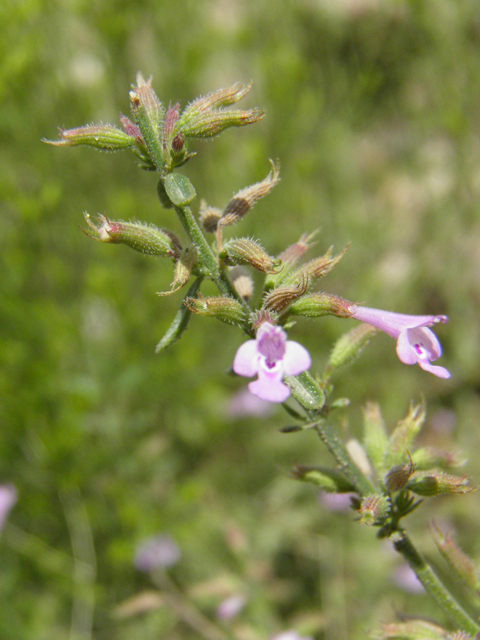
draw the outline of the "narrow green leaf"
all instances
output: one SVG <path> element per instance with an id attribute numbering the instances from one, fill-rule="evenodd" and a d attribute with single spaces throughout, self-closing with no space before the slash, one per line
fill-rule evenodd
<path id="1" fill-rule="evenodd" d="M 294 377 L 292 376 L 285 376 L 284 381 L 290 389 L 293 397 L 307 410 L 319 410 L 325 405 L 325 395 L 319 385 L 311 375 L 305 372 Z"/>
<path id="2" fill-rule="evenodd" d="M 182 299 L 181 305 L 170 326 L 165 334 L 156 347 L 155 352 L 158 353 L 172 344 L 179 339 L 187 327 L 192 312 L 185 306 Z M 203 279 L 198 277 L 188 290 L 186 297 L 192 297 L 196 295 Z"/>

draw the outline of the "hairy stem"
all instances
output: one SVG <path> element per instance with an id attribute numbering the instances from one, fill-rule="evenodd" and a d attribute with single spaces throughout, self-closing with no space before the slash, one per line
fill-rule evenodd
<path id="1" fill-rule="evenodd" d="M 351 459 L 343 441 L 338 435 L 336 430 L 327 420 L 323 419 L 318 420 L 315 415 L 311 415 L 312 422 L 317 419 L 315 429 L 317 433 L 337 462 L 340 468 L 356 488 L 358 492 L 361 496 L 366 496 L 371 494 L 375 491 L 371 482 L 356 466 Z"/>
<path id="2" fill-rule="evenodd" d="M 242 303 L 248 313 L 250 313 L 251 309 L 243 298 L 238 295 L 227 276 L 220 268 L 218 261 L 201 230 L 193 215 L 189 206 L 181 206 L 175 205 L 175 210 L 183 226 L 191 241 L 195 246 L 197 250 L 200 267 L 204 275 L 208 276 L 216 284 L 221 294 L 233 297 Z M 246 330 L 249 335 L 252 333 Z"/>
<path id="3" fill-rule="evenodd" d="M 393 542 L 394 547 L 404 558 L 411 568 L 415 573 L 427 592 L 437 603 L 448 616 L 460 629 L 474 637 L 480 630 L 480 626 L 472 619 L 455 599 L 445 586 L 439 579 L 432 569 L 416 549 L 405 531 L 400 531 L 396 533 L 396 537 Z"/>

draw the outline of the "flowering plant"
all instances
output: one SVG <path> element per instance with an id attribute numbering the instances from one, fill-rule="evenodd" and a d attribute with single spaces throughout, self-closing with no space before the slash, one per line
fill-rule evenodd
<path id="1" fill-rule="evenodd" d="M 142 253 L 164 257 L 174 261 L 171 289 L 158 295 L 170 295 L 193 280 L 167 332 L 156 346 L 159 353 L 180 339 L 193 315 L 208 316 L 241 329 L 249 339 L 240 346 L 233 360 L 233 370 L 238 376 L 258 377 L 247 385 L 251 393 L 263 400 L 282 404 L 297 423 L 282 430 L 290 433 L 314 428 L 335 459 L 335 468 L 296 466 L 294 477 L 312 483 L 329 493 L 350 493 L 360 522 L 377 528 L 379 537 L 389 538 L 431 596 L 443 608 L 463 638 L 472 638 L 480 632 L 478 621 L 464 609 L 415 548 L 401 521 L 420 504 L 420 498 L 442 494 L 461 494 L 471 490 L 467 478 L 449 473 L 456 460 L 441 453 L 413 447 L 425 418 L 424 406 L 414 406 L 389 436 L 377 405 L 370 405 L 365 412 L 364 443 L 344 440 L 330 418 L 333 411 L 346 405 L 344 399 L 333 400 L 332 373 L 357 357 L 378 328 L 396 339 L 397 355 L 403 364 L 414 364 L 444 380 L 451 375 L 444 367 L 430 364 L 441 356 L 441 346 L 429 327 L 448 321 L 446 315 L 405 315 L 364 307 L 333 294 L 315 291 L 315 285 L 337 265 L 344 253 L 334 256 L 330 247 L 323 255 L 304 261 L 307 252 L 312 249 L 314 234 L 305 234 L 278 255 L 271 256 L 257 239 L 247 237 L 225 238 L 225 230 L 242 222 L 258 200 L 268 195 L 279 181 L 279 162 L 272 162 L 266 178 L 239 191 L 220 209 L 201 199 L 197 219 L 190 207 L 197 193 L 187 176 L 176 171 L 195 155 L 187 149 L 191 139 L 215 136 L 228 128 L 252 124 L 263 118 L 264 112 L 258 109 L 241 110 L 228 108 L 246 95 L 251 86 L 237 84 L 196 99 L 182 111 L 178 104 L 165 110 L 150 84 L 138 73 L 136 86 L 129 92 L 133 121 L 121 116 L 122 129 L 109 125 L 92 125 L 60 131 L 60 140 L 50 143 L 59 146 L 86 145 L 105 150 L 131 149 L 143 168 L 157 173 L 157 193 L 164 209 L 173 209 L 184 228 L 185 238 L 180 238 L 170 230 L 134 221 L 113 220 L 100 215 L 94 220 L 86 213 L 86 235 L 102 243 L 123 244 Z M 327 315 L 354 319 L 362 322 L 337 341 L 322 374 L 310 374 L 312 361 L 306 348 L 287 337 L 296 317 L 319 318 Z M 457 562 L 460 551 L 437 530 L 433 533 L 438 547 L 448 558 L 454 573 L 465 571 L 466 561 Z M 385 629 L 382 637 L 423 637 L 420 620 L 409 634 L 394 625 Z M 259 305 L 253 306 L 253 281 L 247 267 L 265 275 Z M 217 295 L 204 296 L 201 291 L 204 280 L 210 280 L 217 286 Z M 291 395 L 298 406 L 286 404 Z"/>

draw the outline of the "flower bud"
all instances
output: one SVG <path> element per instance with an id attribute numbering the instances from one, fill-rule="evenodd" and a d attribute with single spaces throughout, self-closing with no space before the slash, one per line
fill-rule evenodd
<path id="1" fill-rule="evenodd" d="M 370 402 L 363 408 L 363 425 L 364 429 L 363 442 L 367 454 L 379 476 L 382 476 L 384 472 L 384 466 L 383 464 L 385 451 L 387 447 L 388 438 L 384 421 L 378 404 Z"/>
<path id="2" fill-rule="evenodd" d="M 152 87 L 152 77 L 146 83 L 140 71 L 136 75 L 137 86 L 132 88 L 130 95 L 131 106 L 134 113 L 140 110 L 144 113 L 152 128 L 152 132 L 159 138 L 163 128 L 165 117 L 165 108 L 156 95 Z M 140 132 L 143 128 L 139 125 Z"/>
<path id="3" fill-rule="evenodd" d="M 427 620 L 421 619 L 411 619 L 404 622 L 384 624 L 378 636 L 379 640 L 451 640 L 450 636 L 448 631 L 436 624 Z"/>
<path id="4" fill-rule="evenodd" d="M 458 546 L 452 538 L 450 534 L 445 534 L 432 522 L 430 529 L 436 545 L 439 551 L 444 558 L 457 579 L 476 594 L 480 594 L 480 576 L 478 571 L 473 563 L 470 559 Z"/>
<path id="5" fill-rule="evenodd" d="M 417 470 L 424 470 L 436 467 L 443 469 L 462 466 L 466 462 L 466 458 L 455 452 L 441 450 L 434 447 L 422 447 L 415 450 L 412 455 L 413 461 Z"/>
<path id="6" fill-rule="evenodd" d="M 200 203 L 199 216 L 200 214 L 200 222 L 205 230 L 210 233 L 214 233 L 217 229 L 218 223 L 222 215 L 221 210 L 215 207 L 212 207 L 207 204 L 205 200 L 202 199 Z"/>
<path id="7" fill-rule="evenodd" d="M 426 415 L 425 405 L 419 405 L 415 406 L 411 405 L 408 413 L 406 417 L 398 423 L 390 437 L 385 454 L 385 467 L 389 468 L 402 463 L 405 455 L 405 452 L 412 448 L 413 441 L 419 432 L 424 423 Z"/>
<path id="8" fill-rule="evenodd" d="M 432 470 L 430 471 L 416 472 L 406 485 L 406 488 L 419 495 L 427 497 L 444 494 L 465 494 L 475 489 L 469 485 L 469 480 L 465 477 L 451 475 L 441 471 Z"/>
<path id="9" fill-rule="evenodd" d="M 257 241 L 247 238 L 239 238 L 237 239 L 229 240 L 224 246 L 219 256 L 229 264 L 244 265 L 249 265 L 263 273 L 270 273 L 274 271 L 279 267 L 279 262 L 267 254 Z"/>
<path id="10" fill-rule="evenodd" d="M 244 325 L 247 319 L 245 310 L 241 303 L 234 299 L 226 296 L 210 297 L 204 297 L 199 295 L 197 298 L 189 297 L 185 299 L 184 304 L 191 312 L 201 315 L 215 317 L 221 321 L 229 324 Z"/>
<path id="11" fill-rule="evenodd" d="M 126 134 L 133 137 L 138 144 L 145 146 L 145 144 L 139 128 L 135 124 L 131 122 L 129 118 L 121 114 L 120 117 L 120 121 L 124 130 Z"/>
<path id="12" fill-rule="evenodd" d="M 314 259 L 301 266 L 288 276 L 285 280 L 286 283 L 296 283 L 304 277 L 307 277 L 311 283 L 317 279 L 326 275 L 341 260 L 347 249 L 346 249 L 339 255 L 333 258 L 330 257 L 334 247 L 330 247 L 325 255 Z M 352 314 L 350 313 L 348 317 Z"/>
<path id="13" fill-rule="evenodd" d="M 167 139 L 170 138 L 174 130 L 176 124 L 179 118 L 180 108 L 179 102 L 172 107 L 170 103 L 165 116 L 163 127 L 163 139 Z"/>
<path id="14" fill-rule="evenodd" d="M 284 309 L 294 301 L 304 295 L 308 287 L 308 279 L 304 278 L 302 282 L 296 285 L 292 285 L 280 286 L 272 290 L 265 295 L 263 303 L 263 308 L 271 311 L 278 312 L 282 311 Z"/>
<path id="15" fill-rule="evenodd" d="M 389 470 L 385 476 L 384 481 L 384 485 L 387 491 L 391 493 L 398 491 L 404 488 L 415 470 L 415 466 L 410 456 L 409 463 L 396 465 Z"/>
<path id="16" fill-rule="evenodd" d="M 293 471 L 294 477 L 302 481 L 309 482 L 314 484 L 324 491 L 335 493 L 343 493 L 354 492 L 355 488 L 342 473 L 336 470 L 323 467 L 313 467 L 297 465 Z"/>
<path id="17" fill-rule="evenodd" d="M 359 521 L 361 524 L 365 524 L 370 526 L 378 523 L 383 519 L 388 516 L 390 509 L 390 499 L 383 495 L 378 494 L 378 495 L 373 494 L 363 498 L 358 512 L 360 516 Z"/>
<path id="18" fill-rule="evenodd" d="M 243 86 L 238 83 L 229 88 L 218 90 L 194 101 L 184 110 L 177 123 L 176 131 L 180 131 L 187 137 L 210 137 L 216 135 L 231 126 L 240 126 L 256 122 L 262 118 L 265 112 L 257 109 L 252 109 L 244 111 L 222 109 L 221 107 L 227 106 L 236 102 L 246 95 L 251 88 L 251 84 Z"/>
<path id="19" fill-rule="evenodd" d="M 278 319 L 278 314 L 272 311 L 261 309 L 253 312 L 250 317 L 250 321 L 253 329 L 255 332 L 265 321 L 274 326 L 277 325 Z"/>
<path id="20" fill-rule="evenodd" d="M 197 251 L 194 245 L 187 247 L 183 250 L 175 264 L 174 278 L 171 284 L 171 290 L 164 292 L 157 292 L 157 295 L 162 296 L 169 295 L 177 291 L 187 283 L 192 273 L 192 270 L 197 260 Z"/>
<path id="21" fill-rule="evenodd" d="M 297 242 L 290 246 L 278 256 L 284 265 L 286 269 L 290 270 L 297 264 L 304 255 L 315 243 L 311 242 L 318 232 L 317 230 L 308 235 L 304 233 Z"/>
<path id="22" fill-rule="evenodd" d="M 247 301 L 252 297 L 254 287 L 252 278 L 249 275 L 242 267 L 235 267 L 229 272 L 230 279 L 235 290 L 238 295 L 245 300 Z"/>
<path id="23" fill-rule="evenodd" d="M 165 162 L 161 140 L 165 115 L 165 110 L 162 104 L 157 97 L 151 86 L 151 77 L 147 83 L 139 72 L 137 75 L 137 86 L 132 88 L 129 95 L 131 108 L 136 124 L 142 135 L 143 139 L 151 160 L 157 169 L 162 172 L 164 168 Z"/>
<path id="24" fill-rule="evenodd" d="M 265 287 L 267 290 L 282 283 L 308 250 L 314 245 L 311 241 L 317 233 L 316 231 L 309 235 L 303 234 L 298 241 L 289 247 L 276 258 L 282 262 L 282 271 L 276 274 L 270 274 L 265 281 Z"/>
<path id="25" fill-rule="evenodd" d="M 343 335 L 335 344 L 330 355 L 328 365 L 333 369 L 335 369 L 352 362 L 358 357 L 363 349 L 377 330 L 370 325 L 363 324 Z"/>
<path id="26" fill-rule="evenodd" d="M 264 117 L 265 112 L 257 108 L 246 110 L 214 110 L 202 114 L 192 119 L 188 124 L 182 125 L 181 131 L 185 137 L 201 138 L 205 138 L 214 136 L 233 126 L 243 126 L 257 122 Z"/>
<path id="27" fill-rule="evenodd" d="M 227 106 L 236 103 L 246 95 L 250 90 L 252 86 L 252 81 L 247 85 L 243 85 L 237 81 L 233 86 L 217 90 L 196 99 L 187 106 L 182 115 L 182 120 L 187 121 L 196 116 L 217 107 Z"/>
<path id="28" fill-rule="evenodd" d="M 272 169 L 263 181 L 254 184 L 240 191 L 230 200 L 225 209 L 219 224 L 223 227 L 229 226 L 236 223 L 246 215 L 257 201 L 269 193 L 279 181 L 279 172 L 280 168 L 278 162 L 274 164 L 271 160 Z"/>
<path id="29" fill-rule="evenodd" d="M 368 458 L 365 451 L 359 441 L 355 439 L 350 439 L 346 444 L 346 448 L 350 458 L 356 467 L 360 470 L 362 474 L 366 476 L 371 477 L 372 471 Z"/>
<path id="30" fill-rule="evenodd" d="M 97 226 L 93 223 L 88 213 L 83 213 L 90 229 L 82 229 L 86 235 L 102 242 L 124 244 L 137 251 L 146 254 L 177 258 L 181 250 L 181 246 L 179 240 L 172 232 L 160 229 L 156 227 L 136 222 L 111 221 L 99 213 L 97 217 L 98 221 Z"/>
<path id="31" fill-rule="evenodd" d="M 112 125 L 106 124 L 92 125 L 94 124 L 67 130 L 60 128 L 59 133 L 61 140 L 55 141 L 43 140 L 47 143 L 56 146 L 65 146 L 88 145 L 103 150 L 112 151 L 130 147 L 135 144 L 135 138 L 131 135 Z"/>
<path id="32" fill-rule="evenodd" d="M 328 315 L 334 315 L 338 317 L 350 317 L 349 307 L 350 303 L 344 299 L 334 295 L 323 293 L 314 293 L 306 295 L 292 303 L 289 309 L 290 315 L 294 315 L 313 318 Z M 303 278 L 307 277 L 304 273 Z"/>

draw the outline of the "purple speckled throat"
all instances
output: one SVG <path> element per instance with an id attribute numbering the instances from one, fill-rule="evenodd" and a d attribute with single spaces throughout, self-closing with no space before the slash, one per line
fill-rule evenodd
<path id="1" fill-rule="evenodd" d="M 274 330 L 267 333 L 261 337 L 258 343 L 258 352 L 265 357 L 265 363 L 268 368 L 272 368 L 275 366 L 276 362 L 282 359 L 285 353 L 285 341 L 284 337 L 281 333 Z"/>

